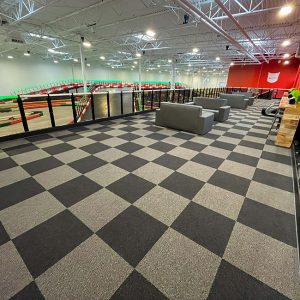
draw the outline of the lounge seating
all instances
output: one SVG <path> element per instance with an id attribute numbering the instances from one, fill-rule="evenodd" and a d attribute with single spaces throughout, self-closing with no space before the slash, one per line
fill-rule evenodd
<path id="1" fill-rule="evenodd" d="M 196 97 L 192 100 L 194 101 L 188 104 L 192 104 L 203 107 L 203 111 L 209 112 L 214 114 L 214 120 L 219 122 L 223 122 L 227 120 L 229 117 L 230 110 L 230 106 L 227 106 L 227 100 L 223 99 L 214 98 L 200 97 Z"/>
<path id="2" fill-rule="evenodd" d="M 244 95 L 236 94 L 224 94 L 220 93 L 219 97 L 222 99 L 226 99 L 227 101 L 227 103 L 231 108 L 246 109 L 249 104 L 249 99 L 245 99 L 245 97 Z"/>
<path id="3" fill-rule="evenodd" d="M 175 103 L 162 102 L 159 110 L 156 110 L 156 119 L 155 124 L 158 126 L 168 127 L 171 128 L 203 135 L 211 130 L 212 128 L 214 118 L 214 114 L 209 112 L 202 111 L 202 107 L 194 105 L 177 104 Z"/>
<path id="4" fill-rule="evenodd" d="M 251 92 L 233 92 L 234 95 L 244 95 L 245 97 L 245 99 L 249 99 L 248 104 L 249 105 L 253 105 L 254 101 L 255 98 L 253 93 Z"/>

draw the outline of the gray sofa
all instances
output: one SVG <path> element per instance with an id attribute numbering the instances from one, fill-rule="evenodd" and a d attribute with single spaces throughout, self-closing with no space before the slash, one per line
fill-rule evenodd
<path id="1" fill-rule="evenodd" d="M 248 99 L 248 105 L 253 105 L 255 98 L 253 93 L 251 92 L 233 92 L 234 95 L 242 95 L 246 98 L 244 99 Z"/>
<path id="2" fill-rule="evenodd" d="M 249 104 L 249 99 L 245 98 L 245 96 L 244 95 L 236 94 L 224 94 L 220 93 L 219 95 L 220 99 L 226 99 L 227 101 L 227 103 L 231 108 L 246 109 Z"/>
<path id="3" fill-rule="evenodd" d="M 230 106 L 227 106 L 227 100 L 225 99 L 214 98 L 202 97 L 194 97 L 192 102 L 188 103 L 203 107 L 203 111 L 209 112 L 214 114 L 214 120 L 219 122 L 223 122 L 227 120 L 229 117 L 230 110 Z"/>
<path id="4" fill-rule="evenodd" d="M 214 118 L 214 114 L 209 112 L 202 111 L 202 108 L 198 106 L 192 105 L 179 104 L 175 103 L 162 102 L 159 110 L 156 110 L 156 117 L 155 124 L 158 126 L 168 127 L 171 128 L 203 135 L 211 130 L 212 128 Z"/>

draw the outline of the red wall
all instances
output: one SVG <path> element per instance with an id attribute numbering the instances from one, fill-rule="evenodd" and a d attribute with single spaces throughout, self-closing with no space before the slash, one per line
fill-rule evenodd
<path id="1" fill-rule="evenodd" d="M 268 63 L 264 63 L 260 65 L 232 66 L 230 67 L 228 77 L 227 83 L 227 87 L 246 87 L 269 88 L 277 88 L 288 89 L 294 86 L 296 79 L 300 63 L 299 59 L 291 59 L 289 65 L 284 65 L 282 60 L 280 64 L 278 60 L 272 60 Z M 276 73 L 280 72 L 280 74 L 277 82 L 273 83 L 267 82 L 268 72 L 272 73 Z"/>
<path id="2" fill-rule="evenodd" d="M 295 81 L 294 87 L 298 89 L 300 89 L 300 64 L 298 70 L 297 75 Z"/>

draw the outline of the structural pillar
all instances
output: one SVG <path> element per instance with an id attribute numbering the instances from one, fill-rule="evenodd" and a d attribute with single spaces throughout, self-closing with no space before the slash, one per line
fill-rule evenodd
<path id="1" fill-rule="evenodd" d="M 86 74 L 85 61 L 83 53 L 83 49 L 82 42 L 80 42 L 80 53 L 81 65 L 82 75 L 83 83 L 84 93 L 87 93 L 87 85 Z"/>
<path id="2" fill-rule="evenodd" d="M 139 91 L 143 90 L 142 89 L 142 58 L 139 58 Z"/>
<path id="3" fill-rule="evenodd" d="M 176 76 L 175 63 L 172 63 L 172 67 L 171 78 L 171 89 L 175 89 L 175 80 Z"/>

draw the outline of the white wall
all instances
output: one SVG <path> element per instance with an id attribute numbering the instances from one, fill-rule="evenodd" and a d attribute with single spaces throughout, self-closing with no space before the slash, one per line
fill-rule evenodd
<path id="1" fill-rule="evenodd" d="M 48 82 L 71 79 L 81 79 L 81 68 L 79 63 L 63 62 L 56 64 L 48 60 L 36 59 L 32 57 L 23 57 L 10 60 L 6 58 L 0 58 L 0 68 L 1 72 L 0 83 L 0 95 L 6 95 L 13 94 L 13 91 L 18 89 L 46 84 Z M 128 70 L 105 68 L 99 65 L 94 67 L 93 64 L 90 68 L 86 68 L 87 72 L 87 78 L 90 79 L 108 80 L 137 81 L 138 79 L 138 67 L 132 71 Z M 194 75 L 180 74 L 176 74 L 176 80 L 185 84 L 190 87 L 196 88 L 213 87 L 219 87 L 221 81 L 222 82 L 226 83 L 227 74 L 221 76 L 211 75 L 207 75 L 208 73 Z M 161 73 L 152 71 L 147 72 L 143 71 L 142 76 L 142 81 L 171 81 L 171 73 L 162 71 Z"/>

